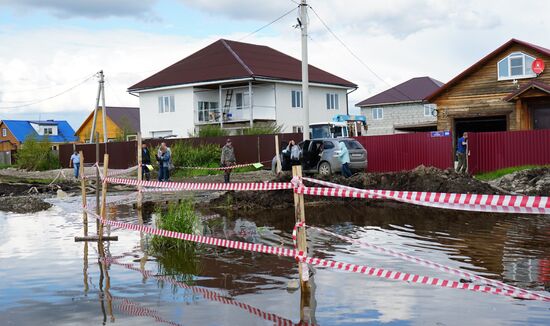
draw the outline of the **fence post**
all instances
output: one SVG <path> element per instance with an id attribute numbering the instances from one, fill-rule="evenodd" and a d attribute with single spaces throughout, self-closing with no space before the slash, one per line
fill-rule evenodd
<path id="1" fill-rule="evenodd" d="M 277 175 L 278 174 L 281 172 L 282 168 L 281 164 L 279 146 L 279 142 L 278 135 L 275 135 L 275 139 L 276 157 L 276 167 L 275 171 Z M 300 171 L 300 177 L 301 175 L 301 169 Z M 294 174 L 294 170 L 293 168 L 293 172 Z"/>
<path id="2" fill-rule="evenodd" d="M 83 151 L 79 151 L 80 161 L 79 174 L 81 181 L 81 182 L 82 204 L 83 208 L 86 208 L 87 204 L 86 191 L 86 180 L 84 176 L 85 169 L 84 168 L 84 158 Z M 84 232 L 84 236 L 88 236 L 88 218 L 86 210 L 84 209 L 83 210 L 83 220 Z"/>
<path id="3" fill-rule="evenodd" d="M 102 220 L 106 220 L 106 205 L 107 187 L 107 183 L 106 179 L 108 174 L 108 168 L 109 156 L 108 154 L 104 154 L 104 159 L 103 176 L 104 178 L 102 182 L 102 186 L 101 207 L 101 211 L 100 216 Z M 99 234 L 100 240 L 98 241 L 102 241 L 103 231 L 103 224 L 101 221 L 100 226 L 100 230 Z"/>
<path id="4" fill-rule="evenodd" d="M 142 173 L 143 169 L 142 162 L 142 141 L 141 134 L 139 131 L 137 134 L 137 159 L 138 173 L 137 178 L 139 183 L 141 183 L 142 179 Z M 137 208 L 139 210 L 143 209 L 142 208 L 142 188 L 141 184 L 138 184 Z"/>

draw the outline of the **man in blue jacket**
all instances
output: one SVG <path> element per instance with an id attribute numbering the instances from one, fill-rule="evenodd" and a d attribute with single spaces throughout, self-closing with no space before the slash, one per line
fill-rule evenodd
<path id="1" fill-rule="evenodd" d="M 467 173 L 467 168 L 468 170 L 467 163 L 467 146 L 468 136 L 467 132 L 464 132 L 462 137 L 459 138 L 457 142 L 457 147 L 456 152 L 458 160 L 458 164 L 457 167 L 456 172 L 461 173 Z"/>
<path id="2" fill-rule="evenodd" d="M 339 152 L 338 157 L 342 165 L 342 175 L 347 178 L 351 176 L 352 174 L 351 170 L 349 166 L 350 162 L 350 157 L 349 152 L 344 142 L 340 141 L 339 144 Z"/>

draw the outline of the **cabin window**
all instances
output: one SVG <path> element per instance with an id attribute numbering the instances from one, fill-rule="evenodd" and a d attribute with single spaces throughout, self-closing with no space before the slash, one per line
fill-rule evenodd
<path id="1" fill-rule="evenodd" d="M 302 108 L 303 106 L 303 104 L 302 91 L 292 90 L 291 93 L 291 102 L 292 108 Z"/>
<path id="2" fill-rule="evenodd" d="M 175 106 L 174 95 L 170 95 L 166 96 L 160 96 L 158 97 L 159 107 L 159 113 L 175 112 Z"/>
<path id="3" fill-rule="evenodd" d="M 293 133 L 303 133 L 303 126 L 294 126 L 292 127 Z"/>
<path id="4" fill-rule="evenodd" d="M 53 128 L 49 127 L 45 127 L 43 130 L 43 134 L 46 135 L 52 135 L 53 133 Z"/>
<path id="5" fill-rule="evenodd" d="M 338 110 L 339 108 L 338 98 L 338 94 L 334 94 L 334 93 L 332 94 L 326 94 L 326 106 L 327 110 Z"/>
<path id="6" fill-rule="evenodd" d="M 437 104 L 424 104 L 424 116 L 426 117 L 430 117 L 435 115 L 436 105 Z"/>
<path id="7" fill-rule="evenodd" d="M 509 55 L 498 62 L 497 66 L 498 72 L 498 80 L 507 80 L 514 79 L 529 78 L 536 77 L 536 74 L 532 70 L 532 64 L 535 58 L 521 52 L 514 52 Z"/>
<path id="8" fill-rule="evenodd" d="M 383 108 L 374 108 L 372 112 L 373 120 L 379 120 L 383 119 Z"/>
<path id="9" fill-rule="evenodd" d="M 7 137 L 7 129 L 6 128 L 2 128 L 2 135 L 3 137 Z"/>
<path id="10" fill-rule="evenodd" d="M 236 93 L 236 109 L 242 109 L 243 107 L 243 93 Z"/>
<path id="11" fill-rule="evenodd" d="M 198 121 L 201 122 L 216 121 L 219 119 L 219 115 L 218 102 L 217 102 L 198 101 Z"/>

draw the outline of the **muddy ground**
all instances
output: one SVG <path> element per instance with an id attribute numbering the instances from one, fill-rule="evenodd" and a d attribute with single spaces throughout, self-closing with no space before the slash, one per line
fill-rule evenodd
<path id="1" fill-rule="evenodd" d="M 543 168 L 538 168 L 520 171 L 509 174 L 490 182 L 493 185 L 501 188 L 507 191 L 519 194 L 527 195 L 550 196 L 550 167 L 545 167 Z"/>
<path id="2" fill-rule="evenodd" d="M 443 170 L 431 167 L 420 166 L 413 170 L 394 173 L 358 173 L 349 178 L 345 178 L 339 175 L 335 175 L 329 178 L 317 176 L 315 178 L 325 180 L 344 185 L 362 189 L 376 189 L 389 190 L 443 192 L 456 193 L 498 194 L 502 192 L 489 184 L 468 176 L 458 174 L 451 169 Z M 214 206 L 230 206 L 237 209 L 248 210 L 274 208 L 288 208 L 293 206 L 293 193 L 289 191 L 270 191 L 266 192 L 229 192 L 210 202 Z M 342 199 L 330 197 L 308 197 L 307 203 L 314 205 L 319 205 L 331 203 L 368 202 L 361 199 Z M 291 177 L 289 174 L 284 174 L 272 181 L 290 181 Z M 305 186 L 315 186 L 306 181 Z"/>

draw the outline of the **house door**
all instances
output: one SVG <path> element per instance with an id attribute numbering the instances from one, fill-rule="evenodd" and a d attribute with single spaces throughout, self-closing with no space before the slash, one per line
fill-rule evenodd
<path id="1" fill-rule="evenodd" d="M 538 107 L 533 110 L 533 125 L 534 129 L 550 129 L 550 104 L 548 104 L 547 107 Z"/>

